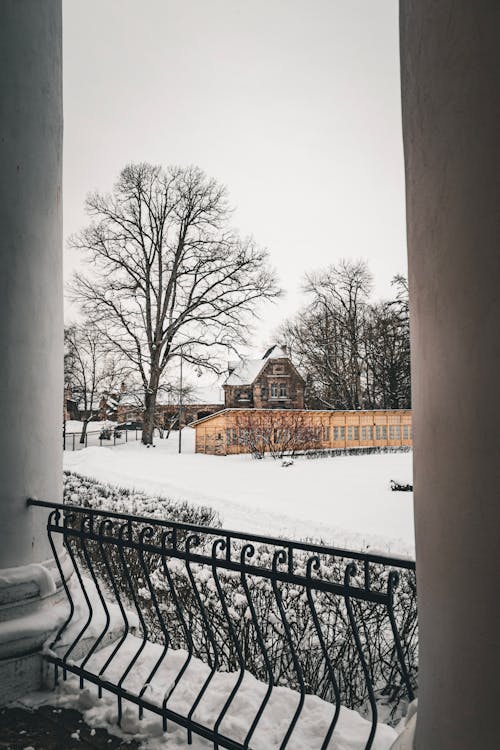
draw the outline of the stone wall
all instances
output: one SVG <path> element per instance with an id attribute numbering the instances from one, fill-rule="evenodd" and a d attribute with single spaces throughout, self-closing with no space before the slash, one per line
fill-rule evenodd
<path id="1" fill-rule="evenodd" d="M 226 408 L 251 408 L 304 409 L 304 381 L 288 358 L 281 358 L 268 360 L 263 369 L 252 385 L 224 385 Z"/>

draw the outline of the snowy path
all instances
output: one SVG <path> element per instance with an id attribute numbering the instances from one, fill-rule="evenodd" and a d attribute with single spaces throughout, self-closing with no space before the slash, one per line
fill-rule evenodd
<path id="1" fill-rule="evenodd" d="M 96 447 L 73 453 L 64 453 L 64 468 L 117 485 L 198 504 L 208 504 L 220 513 L 224 527 L 262 534 L 321 539 L 326 543 L 358 549 L 377 549 L 387 553 L 414 556 L 412 493 L 390 492 L 389 480 L 411 481 L 411 454 L 400 453 L 313 459 L 298 458 L 292 467 L 284 468 L 270 457 L 260 462 L 248 456 L 210 456 L 194 454 L 194 430 L 187 428 L 183 432 L 183 454 L 177 455 L 177 433 L 167 441 L 156 440 L 156 448 L 148 449 L 137 443 L 106 450 Z"/>

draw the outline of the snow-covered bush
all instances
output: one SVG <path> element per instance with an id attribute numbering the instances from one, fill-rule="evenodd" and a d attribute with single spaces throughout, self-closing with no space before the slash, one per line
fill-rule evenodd
<path id="1" fill-rule="evenodd" d="M 179 522 L 212 527 L 221 527 L 220 515 L 213 509 L 207 506 L 196 506 L 183 501 L 172 500 L 161 496 L 149 496 L 142 492 L 99 482 L 95 480 L 69 471 L 64 471 L 64 502 L 70 505 L 104 510 L 141 516 L 150 516 L 165 520 L 168 519 Z"/>

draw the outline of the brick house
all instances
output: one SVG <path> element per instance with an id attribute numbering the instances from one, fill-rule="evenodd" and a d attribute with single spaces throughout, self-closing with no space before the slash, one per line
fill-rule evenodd
<path id="1" fill-rule="evenodd" d="M 223 386 L 225 397 L 225 408 L 286 409 L 304 409 L 304 397 L 305 381 L 293 364 L 285 348 L 275 345 L 268 350 L 261 359 L 251 359 L 243 358 L 234 362 L 230 362 L 228 367 L 229 373 Z"/>
<path id="2" fill-rule="evenodd" d="M 80 414 L 78 406 L 78 400 L 74 398 L 70 387 L 66 386 L 64 389 L 63 406 L 63 421 L 65 422 L 71 420 L 80 420 Z"/>

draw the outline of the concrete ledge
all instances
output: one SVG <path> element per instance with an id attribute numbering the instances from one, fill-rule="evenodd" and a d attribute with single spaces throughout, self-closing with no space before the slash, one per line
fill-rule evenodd
<path id="1" fill-rule="evenodd" d="M 40 689 L 43 683 L 43 660 L 40 652 L 22 656 L 18 656 L 0 661 L 0 706 L 4 706 L 29 692 Z"/>
<path id="2" fill-rule="evenodd" d="M 415 750 L 415 732 L 417 715 L 413 714 L 409 720 L 404 730 L 393 745 L 392 744 L 391 750 Z"/>

